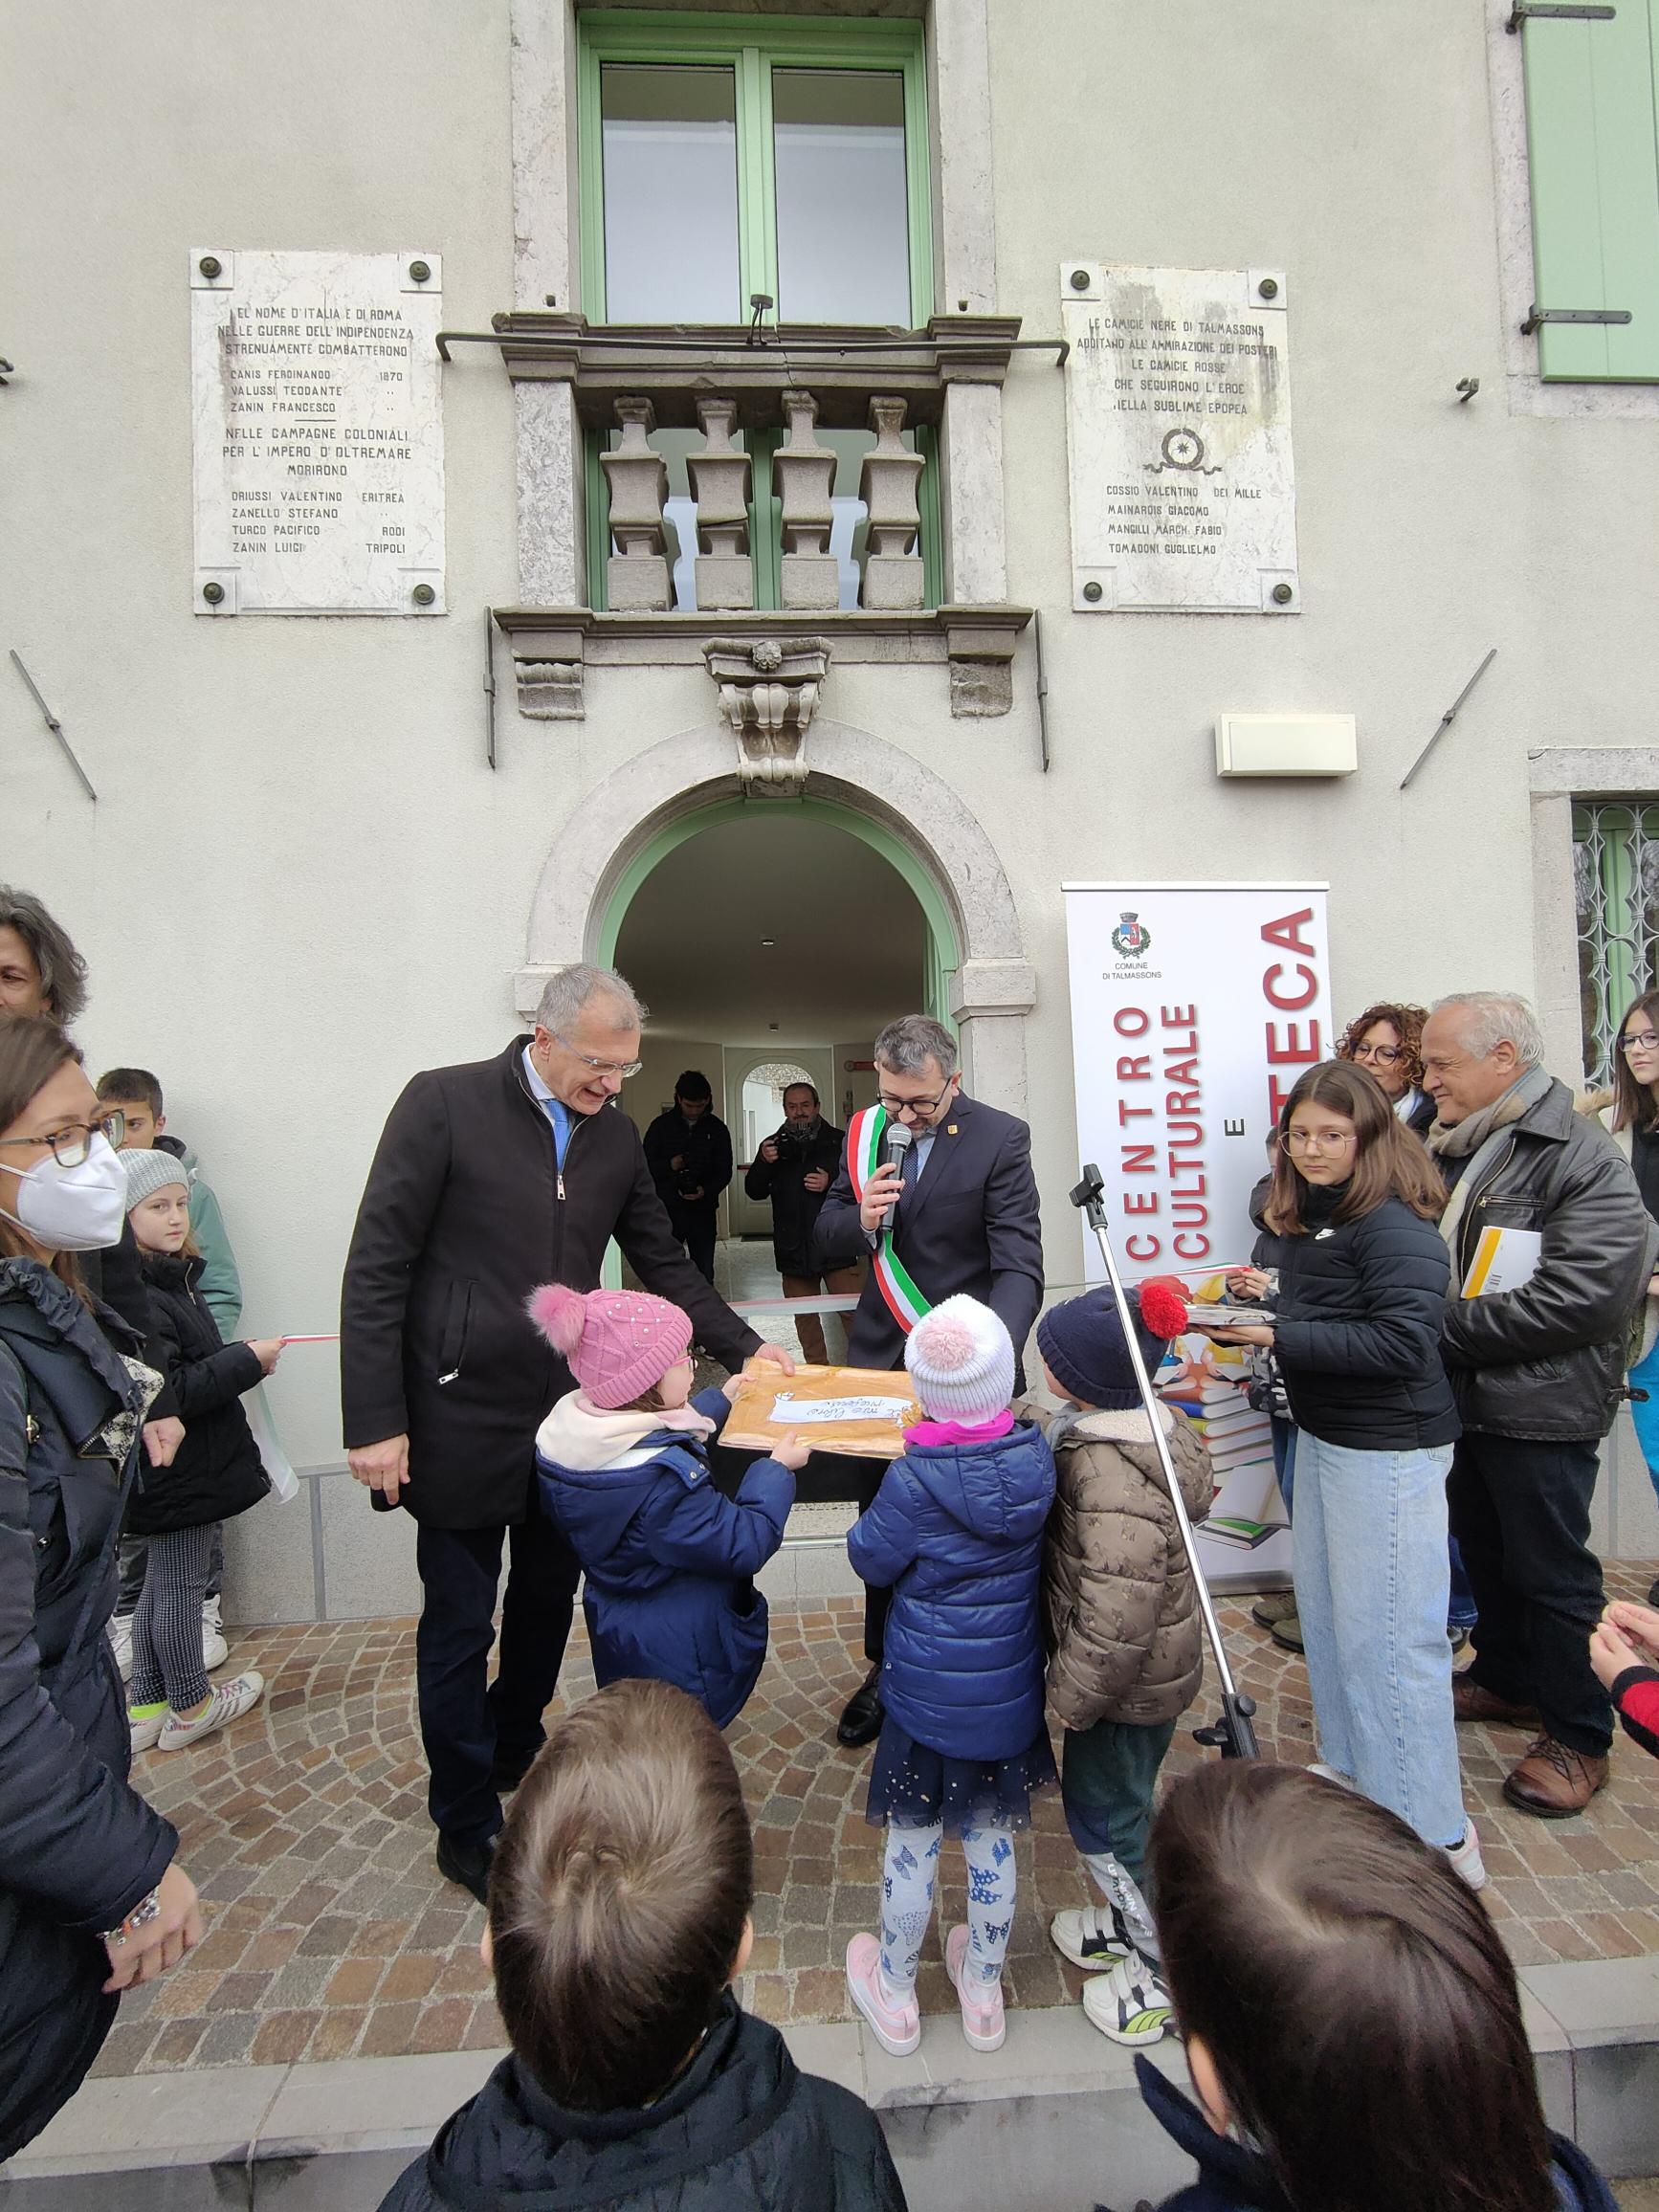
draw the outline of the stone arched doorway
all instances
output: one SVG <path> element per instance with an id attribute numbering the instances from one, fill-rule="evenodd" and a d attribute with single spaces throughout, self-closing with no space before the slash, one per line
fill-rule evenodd
<path id="1" fill-rule="evenodd" d="M 916 758 L 859 729 L 819 718 L 812 722 L 807 798 L 830 804 L 856 834 L 861 825 L 905 874 L 924 905 L 932 900 L 949 922 L 956 957 L 955 973 L 940 981 L 962 1040 L 965 1075 L 973 1094 L 1024 1117 L 1027 1100 L 1025 1020 L 1035 1001 L 1035 973 L 1025 958 L 1021 927 L 1006 875 L 984 828 L 951 788 Z M 578 960 L 608 961 L 630 885 L 650 870 L 671 826 L 741 794 L 730 727 L 715 723 L 666 739 L 623 763 L 584 797 L 557 836 L 540 878 L 528 926 L 526 964 L 514 981 L 519 1011 L 530 1014 L 548 975 Z M 756 809 L 789 807 L 785 798 L 752 797 Z"/>

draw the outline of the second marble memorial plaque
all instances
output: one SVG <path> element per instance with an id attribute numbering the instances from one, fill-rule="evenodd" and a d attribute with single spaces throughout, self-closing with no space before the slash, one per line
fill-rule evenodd
<path id="1" fill-rule="evenodd" d="M 1060 270 L 1062 324 L 1072 348 L 1067 366 L 1073 604 L 1077 611 L 1294 612 L 1298 608 L 1286 285 L 1282 272 L 1151 269 L 1069 260 Z"/>

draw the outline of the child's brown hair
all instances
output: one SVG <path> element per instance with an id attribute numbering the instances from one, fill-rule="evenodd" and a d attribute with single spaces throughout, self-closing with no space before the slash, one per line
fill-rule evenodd
<path id="1" fill-rule="evenodd" d="M 712 2021 L 737 1960 L 753 1897 L 752 1838 L 736 1769 L 726 1743 L 700 1706 L 680 1691 L 656 1681 L 626 1680 L 611 1685 L 551 1726 L 545 1747 L 515 1797 L 496 1853 L 488 1901 L 497 1998 L 515 2052 L 538 2082 L 562 2105 L 589 2112 L 643 2105 L 660 2094 L 685 2064 Z"/>

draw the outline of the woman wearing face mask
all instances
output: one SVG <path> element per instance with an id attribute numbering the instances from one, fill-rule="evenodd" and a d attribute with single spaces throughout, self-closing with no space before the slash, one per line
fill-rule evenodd
<path id="1" fill-rule="evenodd" d="M 1452 1709 L 1450 1655 L 1445 1630 L 1449 1578 L 1445 1480 L 1460 1426 L 1438 1345 L 1450 1262 L 1437 1227 L 1446 1190 L 1422 1143 L 1403 1126 L 1383 1091 L 1361 1068 L 1335 1060 L 1311 1069 L 1294 1085 L 1279 1119 L 1280 1152 L 1264 1218 L 1280 1242 L 1278 1300 L 1272 1325 L 1215 1334 L 1273 1348 L 1297 1430 L 1293 1534 L 1294 1584 L 1324 1771 L 1400 1815 L 1476 1889 L 1486 1879 L 1474 1829 L 1464 1814 Z"/>
<path id="2" fill-rule="evenodd" d="M 1659 1223 L 1659 990 L 1645 992 L 1634 1001 L 1621 1024 L 1613 1076 L 1612 1139 L 1630 1163 L 1649 1216 Z M 1659 1275 L 1653 1276 L 1644 1305 L 1640 1347 L 1630 1382 L 1648 1395 L 1631 1402 L 1638 1439 L 1657 1495 L 1659 1492 Z M 1648 1593 L 1648 1604 L 1659 1608 L 1659 1582 L 1656 1579 Z"/>
<path id="3" fill-rule="evenodd" d="M 140 1340 L 107 1308 L 92 1309 L 74 1256 L 113 1243 L 125 1214 L 126 1180 L 76 1049 L 53 1021 L 26 1016 L 0 1021 L 0 2161 L 33 2139 L 78 2086 L 108 2032 L 122 1989 L 166 1971 L 203 1936 L 195 1888 L 174 1859 L 177 1832 L 127 1785 L 128 1736 L 122 1687 L 103 1632 L 116 1594 L 115 1546 L 152 1378 L 139 1361 Z"/>

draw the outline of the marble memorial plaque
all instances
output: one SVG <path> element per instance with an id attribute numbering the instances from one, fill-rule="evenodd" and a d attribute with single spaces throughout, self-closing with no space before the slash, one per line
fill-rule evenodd
<path id="1" fill-rule="evenodd" d="M 190 257 L 194 509 L 194 608 L 198 613 L 318 613 L 435 614 L 444 609 L 444 490 L 437 333 L 441 319 L 441 261 L 437 254 L 198 250 Z"/>
<path id="2" fill-rule="evenodd" d="M 1074 608 L 1079 611 L 1294 612 L 1299 608 L 1285 278 L 1282 272 L 1162 270 L 1072 261 L 1061 266 L 1062 325 L 1072 350 L 1066 366 Z"/>

